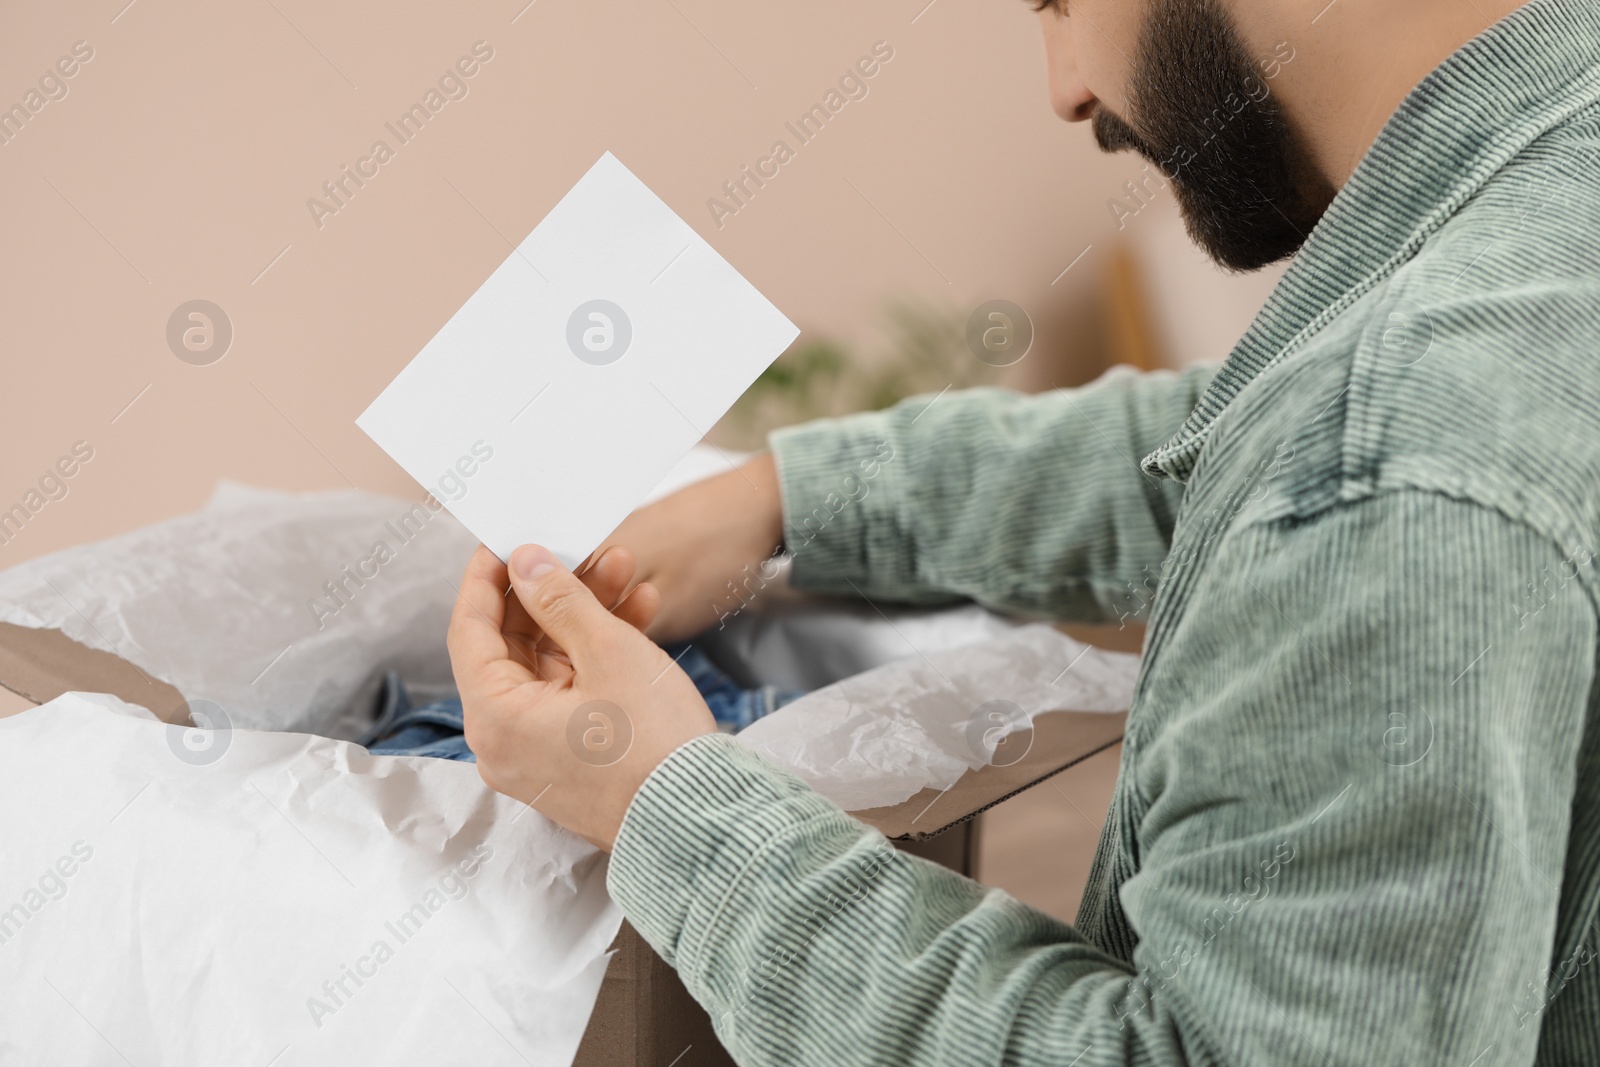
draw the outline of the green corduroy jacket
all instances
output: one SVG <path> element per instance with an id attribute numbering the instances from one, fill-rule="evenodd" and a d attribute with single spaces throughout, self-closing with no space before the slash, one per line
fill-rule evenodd
<path id="1" fill-rule="evenodd" d="M 1447 59 L 1399 107 L 1224 367 L 1181 374 L 1111 374 L 1088 388 L 1027 397 L 991 390 L 913 399 L 885 412 L 801 426 L 774 436 L 796 585 L 888 602 L 978 601 L 1006 611 L 1068 619 L 1144 618 L 1150 626 L 1112 807 L 1078 922 L 1069 926 L 944 870 L 888 852 L 880 837 L 727 736 L 693 740 L 658 767 L 631 805 L 610 863 L 609 887 L 626 914 L 714 1016 L 722 1040 L 745 1065 L 1446 1064 L 1600 1064 L 1600 733 L 1595 686 L 1600 498 L 1600 11 L 1591 0 L 1534 0 Z"/>

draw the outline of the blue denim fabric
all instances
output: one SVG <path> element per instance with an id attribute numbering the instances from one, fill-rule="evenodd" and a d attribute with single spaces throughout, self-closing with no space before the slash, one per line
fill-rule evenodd
<path id="1" fill-rule="evenodd" d="M 723 732 L 737 732 L 801 696 L 801 692 L 786 690 L 770 685 L 755 689 L 746 689 L 739 686 L 696 646 L 685 643 L 664 648 L 694 683 L 704 698 Z"/>
<path id="2" fill-rule="evenodd" d="M 386 677 L 376 723 L 359 741 L 375 754 L 428 756 L 475 763 L 475 757 L 463 738 L 463 708 L 458 698 L 415 708 L 398 674 L 391 672 Z M 700 690 L 722 732 L 736 732 L 803 694 L 770 686 L 747 690 L 737 685 L 696 646 L 685 644 L 665 648 Z"/>
<path id="3" fill-rule="evenodd" d="M 459 699 L 446 700 L 415 709 L 398 674 L 390 671 L 385 678 L 378 717 L 374 725 L 359 741 L 376 754 L 429 756 L 471 762 L 476 759 L 463 737 L 463 709 Z"/>

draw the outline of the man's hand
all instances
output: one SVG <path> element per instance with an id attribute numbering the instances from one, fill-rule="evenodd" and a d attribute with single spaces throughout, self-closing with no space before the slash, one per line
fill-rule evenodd
<path id="1" fill-rule="evenodd" d="M 654 589 L 640 584 L 611 611 L 605 605 L 628 579 L 616 580 L 629 563 L 625 554 L 603 553 L 580 581 L 543 548 L 526 545 L 513 554 L 510 570 L 482 546 L 466 568 L 449 630 L 448 645 L 465 715 L 465 735 L 486 784 L 524 802 L 603 849 L 610 850 L 630 801 L 653 769 L 682 743 L 716 729 L 710 710 L 687 675 L 639 629 L 653 614 Z"/>
<path id="2" fill-rule="evenodd" d="M 694 484 L 637 511 L 623 522 L 600 550 L 601 554 L 623 543 L 638 551 L 638 579 L 659 589 L 659 611 L 646 631 L 660 642 L 682 641 L 714 625 L 726 614 L 740 609 L 742 600 L 728 587 L 731 581 L 737 586 L 748 573 L 755 573 L 776 550 L 783 537 L 782 507 L 775 464 L 770 454 L 762 452 L 739 468 Z"/>

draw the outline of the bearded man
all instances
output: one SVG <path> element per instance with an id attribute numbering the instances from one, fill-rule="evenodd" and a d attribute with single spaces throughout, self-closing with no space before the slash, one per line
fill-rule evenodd
<path id="1" fill-rule="evenodd" d="M 1091 125 L 1102 148 L 1141 152 L 1171 185 L 1195 241 L 1232 270 L 1296 258 L 1224 366 L 1178 374 L 1114 373 L 1086 388 L 1027 397 L 989 389 L 909 400 L 889 410 L 785 429 L 756 460 L 635 513 L 585 583 L 535 545 L 517 550 L 508 569 L 482 550 L 463 583 L 450 649 L 484 779 L 610 850 L 609 887 L 629 920 L 677 970 L 741 1065 L 1543 1065 L 1600 1063 L 1600 967 L 1592 966 L 1600 902 L 1600 733 L 1595 542 L 1600 536 L 1600 9 L 1590 0 L 1057 0 L 1040 9 L 1055 111 Z M 712 623 L 724 585 L 787 541 L 797 587 L 894 603 L 979 602 L 1003 611 L 1068 620 L 1109 620 L 1153 604 L 1115 795 L 1078 921 L 1068 926 L 938 867 L 885 853 L 882 838 L 714 727 L 699 693 L 649 637 L 684 639 Z M 603 769 L 580 760 L 562 740 L 571 713 L 593 699 L 628 709 L 635 734 L 627 757 Z M 817 529 L 805 521 L 868 461 L 872 488 Z"/>

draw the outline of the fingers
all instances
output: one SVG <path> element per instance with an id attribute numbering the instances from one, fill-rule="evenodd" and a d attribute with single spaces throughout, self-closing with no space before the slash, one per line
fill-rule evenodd
<path id="1" fill-rule="evenodd" d="M 603 606 L 609 607 L 618 604 L 632 578 L 636 566 L 632 551 L 622 546 L 613 546 L 591 557 L 575 572 Z M 515 597 L 509 597 L 506 631 L 525 637 L 542 648 L 554 647 L 548 640 L 540 640 L 543 636 L 538 627 Z"/>
<path id="2" fill-rule="evenodd" d="M 602 606 L 610 608 L 618 604 L 632 579 L 636 568 L 636 561 L 633 552 L 624 546 L 614 545 L 605 549 L 579 572 L 580 578 Z"/>
<path id="3" fill-rule="evenodd" d="M 591 559 L 585 569 L 579 569 L 579 578 L 603 607 L 617 606 L 633 576 L 635 565 L 633 553 L 629 549 L 619 546 L 612 546 Z M 539 631 L 529 618 L 525 624 L 533 639 L 533 645 L 540 654 L 541 664 L 546 655 L 560 655 L 560 649 L 557 643 Z M 511 608 L 512 613 L 527 619 L 526 610 L 513 596 Z"/>
<path id="4" fill-rule="evenodd" d="M 617 624 L 610 613 L 583 582 L 569 571 L 547 550 L 539 546 L 525 545 L 513 553 L 510 575 L 513 590 L 533 621 L 581 669 L 592 648 Z"/>
<path id="5" fill-rule="evenodd" d="M 641 583 L 612 611 L 616 617 L 641 632 L 647 631 L 659 612 L 662 601 L 661 595 L 655 586 L 649 583 Z"/>
<path id="6" fill-rule="evenodd" d="M 506 608 L 503 592 L 508 582 L 507 567 L 489 550 L 481 545 L 470 560 L 462 578 L 448 631 L 447 644 L 457 678 L 480 676 L 490 665 L 509 658 L 509 651 L 502 629 Z"/>
<path id="7" fill-rule="evenodd" d="M 575 673 L 571 661 L 558 648 L 547 651 L 542 650 L 536 654 L 537 675 L 541 680 L 558 685 L 568 682 Z"/>

